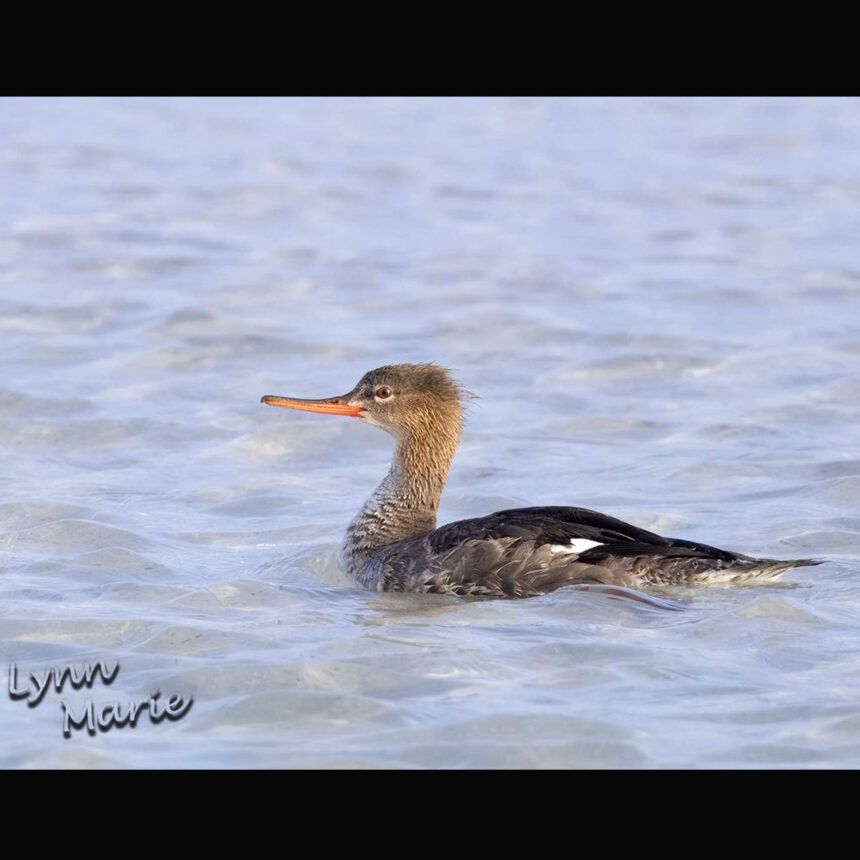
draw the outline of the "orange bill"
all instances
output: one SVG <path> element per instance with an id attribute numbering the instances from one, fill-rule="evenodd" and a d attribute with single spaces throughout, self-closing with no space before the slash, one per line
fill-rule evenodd
<path id="1" fill-rule="evenodd" d="M 298 410 L 321 413 L 357 416 L 364 412 L 364 407 L 352 404 L 348 400 L 349 395 L 319 400 L 298 399 L 269 395 L 261 397 L 261 402 L 268 405 L 278 406 Z"/>

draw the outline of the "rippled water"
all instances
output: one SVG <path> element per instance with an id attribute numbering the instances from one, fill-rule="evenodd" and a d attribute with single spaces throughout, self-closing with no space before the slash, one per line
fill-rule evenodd
<path id="1" fill-rule="evenodd" d="M 493 101 L 15 100 L 0 103 L 0 657 L 24 672 L 106 658 L 122 665 L 113 686 L 46 696 L 38 707 L 0 698 L 0 766 L 860 766 L 860 257 L 860 100 Z M 599 593 L 567 589 L 533 601 L 501 602 L 366 593 L 349 585 L 334 560 L 343 527 L 388 467 L 389 438 L 355 421 L 262 408 L 261 393 L 322 397 L 343 392 L 373 365 L 429 359 L 454 367 L 465 386 L 480 394 L 443 498 L 442 521 L 528 504 L 581 504 L 657 530 L 759 555 L 825 557 L 827 564 L 790 572 L 780 586 L 664 590 L 689 608 L 671 611 Z M 156 689 L 195 696 L 184 719 L 62 739 L 60 703 L 142 698 Z"/>

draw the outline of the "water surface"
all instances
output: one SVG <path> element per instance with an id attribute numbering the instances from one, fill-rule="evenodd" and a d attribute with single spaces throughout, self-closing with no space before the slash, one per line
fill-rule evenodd
<path id="1" fill-rule="evenodd" d="M 37 708 L 0 698 L 1 766 L 573 767 L 860 766 L 860 260 L 860 100 L 346 100 L 5 100 L 0 108 L 0 656 L 27 671 L 109 657 L 122 665 L 114 685 L 47 697 Z M 367 593 L 350 586 L 334 560 L 342 529 L 388 467 L 390 440 L 359 421 L 262 408 L 259 395 L 329 396 L 348 390 L 366 370 L 385 362 L 440 361 L 478 395 L 442 502 L 442 521 L 528 504 L 580 504 L 656 530 L 758 555 L 826 557 L 826 565 L 789 572 L 780 586 L 663 590 L 689 608 L 671 611 L 593 591 L 563 590 L 541 599 L 509 603 Z M 184 720 L 62 739 L 59 703 L 143 698 L 156 689 L 195 696 Z"/>

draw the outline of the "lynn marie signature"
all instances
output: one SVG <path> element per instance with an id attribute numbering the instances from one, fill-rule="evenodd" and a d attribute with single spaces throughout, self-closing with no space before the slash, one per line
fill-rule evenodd
<path id="1" fill-rule="evenodd" d="M 147 714 L 152 723 L 157 724 L 165 720 L 177 721 L 187 714 L 193 702 L 193 697 L 174 693 L 164 701 L 160 701 L 161 691 L 157 690 L 147 697 L 123 702 L 116 701 L 98 704 L 91 698 L 77 708 L 65 700 L 61 700 L 63 736 L 69 739 L 73 729 L 86 728 L 88 735 L 95 736 L 98 731 L 105 732 L 114 727 L 135 726 L 142 715 Z M 67 683 L 71 689 L 91 688 L 98 678 L 107 687 L 119 676 L 119 661 L 98 661 L 81 665 L 70 664 L 22 674 L 14 663 L 9 666 L 9 697 L 13 700 L 26 700 L 29 707 L 37 707 L 51 687 L 60 694 Z"/>

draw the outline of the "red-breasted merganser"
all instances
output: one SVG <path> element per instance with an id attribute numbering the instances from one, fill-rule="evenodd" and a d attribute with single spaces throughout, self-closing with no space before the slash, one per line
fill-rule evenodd
<path id="1" fill-rule="evenodd" d="M 348 527 L 341 553 L 347 572 L 366 589 L 519 598 L 542 595 L 568 584 L 591 583 L 628 587 L 739 582 L 755 578 L 772 579 L 792 567 L 820 563 L 813 559 L 785 560 L 759 559 L 685 540 L 664 537 L 595 511 L 573 507 L 537 507 L 514 509 L 436 527 L 437 506 L 461 433 L 463 392 L 446 369 L 432 364 L 400 364 L 380 367 L 365 374 L 349 394 L 317 401 L 264 395 L 264 404 L 314 412 L 353 416 L 384 429 L 397 440 L 391 470 Z"/>

